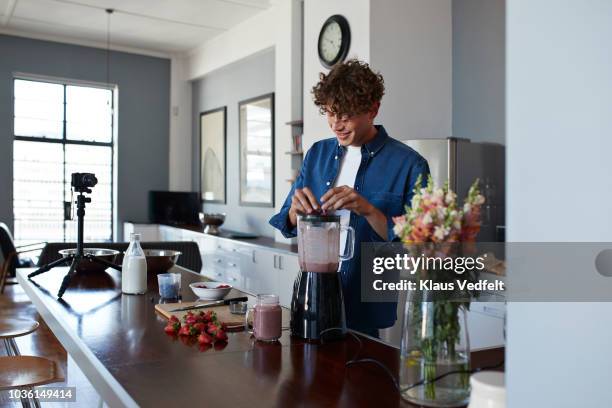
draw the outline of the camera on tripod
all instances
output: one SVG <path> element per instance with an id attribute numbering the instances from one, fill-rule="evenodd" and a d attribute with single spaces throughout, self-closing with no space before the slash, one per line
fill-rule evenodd
<path id="1" fill-rule="evenodd" d="M 72 173 L 71 178 L 71 186 L 76 192 L 80 192 L 91 193 L 90 188 L 94 187 L 98 183 L 98 179 L 96 178 L 95 174 L 91 173 Z"/>
<path id="2" fill-rule="evenodd" d="M 72 173 L 71 178 L 71 187 L 73 191 L 79 193 L 76 200 L 77 208 L 77 245 L 75 253 L 42 266 L 38 269 L 28 275 L 28 278 L 32 278 L 57 266 L 63 266 L 70 263 L 70 267 L 62 282 L 57 297 L 61 298 L 66 290 L 72 278 L 77 272 L 77 265 L 83 260 L 87 260 L 91 262 L 95 262 L 115 269 L 121 272 L 121 266 L 109 262 L 90 253 L 84 253 L 84 223 L 85 209 L 86 203 L 91 203 L 91 198 L 84 195 L 92 192 L 91 188 L 99 182 L 93 173 Z M 65 220 L 72 220 L 71 211 L 73 201 L 71 196 L 71 202 L 65 202 L 64 212 Z"/>

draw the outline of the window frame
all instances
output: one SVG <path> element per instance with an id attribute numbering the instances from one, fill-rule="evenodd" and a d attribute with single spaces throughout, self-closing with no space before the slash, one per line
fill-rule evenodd
<path id="1" fill-rule="evenodd" d="M 114 240 L 116 233 L 115 229 L 116 225 L 115 191 L 116 181 L 115 179 L 116 173 L 115 165 L 116 161 L 116 148 L 115 150 L 117 132 L 116 125 L 117 121 L 116 114 L 118 87 L 114 84 L 106 84 L 87 81 L 76 80 L 61 78 L 55 78 L 37 75 L 18 73 L 13 73 L 13 96 L 12 100 L 13 116 L 12 127 L 13 141 L 20 141 L 62 144 L 63 154 L 63 186 L 65 187 L 68 180 L 66 180 L 66 145 L 80 145 L 110 147 L 111 151 L 111 156 L 110 201 L 111 205 L 110 234 L 109 239 L 111 243 Z M 62 138 L 50 138 L 39 136 L 19 136 L 15 134 L 15 81 L 24 81 L 41 82 L 62 85 L 63 89 L 63 99 Z M 67 109 L 67 86 L 77 86 L 103 89 L 111 91 L 111 138 L 110 142 L 101 142 L 76 140 L 67 138 L 67 123 L 66 119 Z M 67 224 L 64 219 L 63 226 L 64 243 L 67 237 Z"/>

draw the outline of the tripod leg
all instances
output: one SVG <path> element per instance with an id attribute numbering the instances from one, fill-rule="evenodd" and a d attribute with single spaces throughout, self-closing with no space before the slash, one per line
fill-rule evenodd
<path id="1" fill-rule="evenodd" d="M 73 260 L 75 256 L 71 255 L 70 256 L 63 258 L 61 258 L 48 264 L 44 265 L 35 271 L 29 274 L 28 273 L 28 278 L 31 278 L 38 275 L 48 271 L 54 267 L 57 266 L 64 265 Z"/>
<path id="2" fill-rule="evenodd" d="M 119 265 L 114 264 L 103 259 L 101 259 L 93 255 L 87 254 L 86 253 L 85 258 L 86 258 L 93 262 L 95 262 L 114 269 L 121 272 L 123 268 Z"/>
<path id="3" fill-rule="evenodd" d="M 80 257 L 74 257 L 72 261 L 72 263 L 68 272 L 63 279 L 63 280 L 57 295 L 58 298 L 62 298 L 63 295 L 69 284 L 72 277 L 76 272 L 76 268 L 80 261 Z"/>

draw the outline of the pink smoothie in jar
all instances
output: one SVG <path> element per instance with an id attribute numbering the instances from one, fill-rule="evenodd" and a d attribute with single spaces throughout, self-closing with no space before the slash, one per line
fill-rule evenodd
<path id="1" fill-rule="evenodd" d="M 282 310 L 279 304 L 277 295 L 257 295 L 257 302 L 253 310 L 253 335 L 257 340 L 271 342 L 278 340 L 281 336 L 282 328 Z"/>

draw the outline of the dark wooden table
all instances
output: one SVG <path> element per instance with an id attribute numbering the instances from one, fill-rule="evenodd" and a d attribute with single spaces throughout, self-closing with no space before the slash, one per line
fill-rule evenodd
<path id="1" fill-rule="evenodd" d="M 376 365 L 362 364 L 346 367 L 345 363 L 356 356 L 374 358 L 382 362 L 397 376 L 400 350 L 361 335 L 357 341 L 352 335 L 342 342 L 315 345 L 293 338 L 285 331 L 278 344 L 264 344 L 256 342 L 245 332 L 229 333 L 229 341 L 224 348 L 202 350 L 197 344 L 189 345 L 162 332 L 166 321 L 153 310 L 159 299 L 156 279 L 149 279 L 149 293 L 141 296 L 121 294 L 119 274 L 112 270 L 100 275 L 78 276 L 60 302 L 54 297 L 67 268 L 56 268 L 29 281 L 26 276 L 32 269 L 18 270 L 18 279 L 48 325 L 109 406 L 229 406 L 233 407 L 308 406 L 370 406 L 383 407 L 412 406 L 400 398 L 387 374 Z M 503 349 L 492 349 L 473 353 L 473 367 L 492 365 L 503 359 Z M 205 281 L 205 277 L 180 268 L 184 300 L 195 300 L 187 284 L 196 281 Z M 229 296 L 243 294 L 234 290 Z"/>

